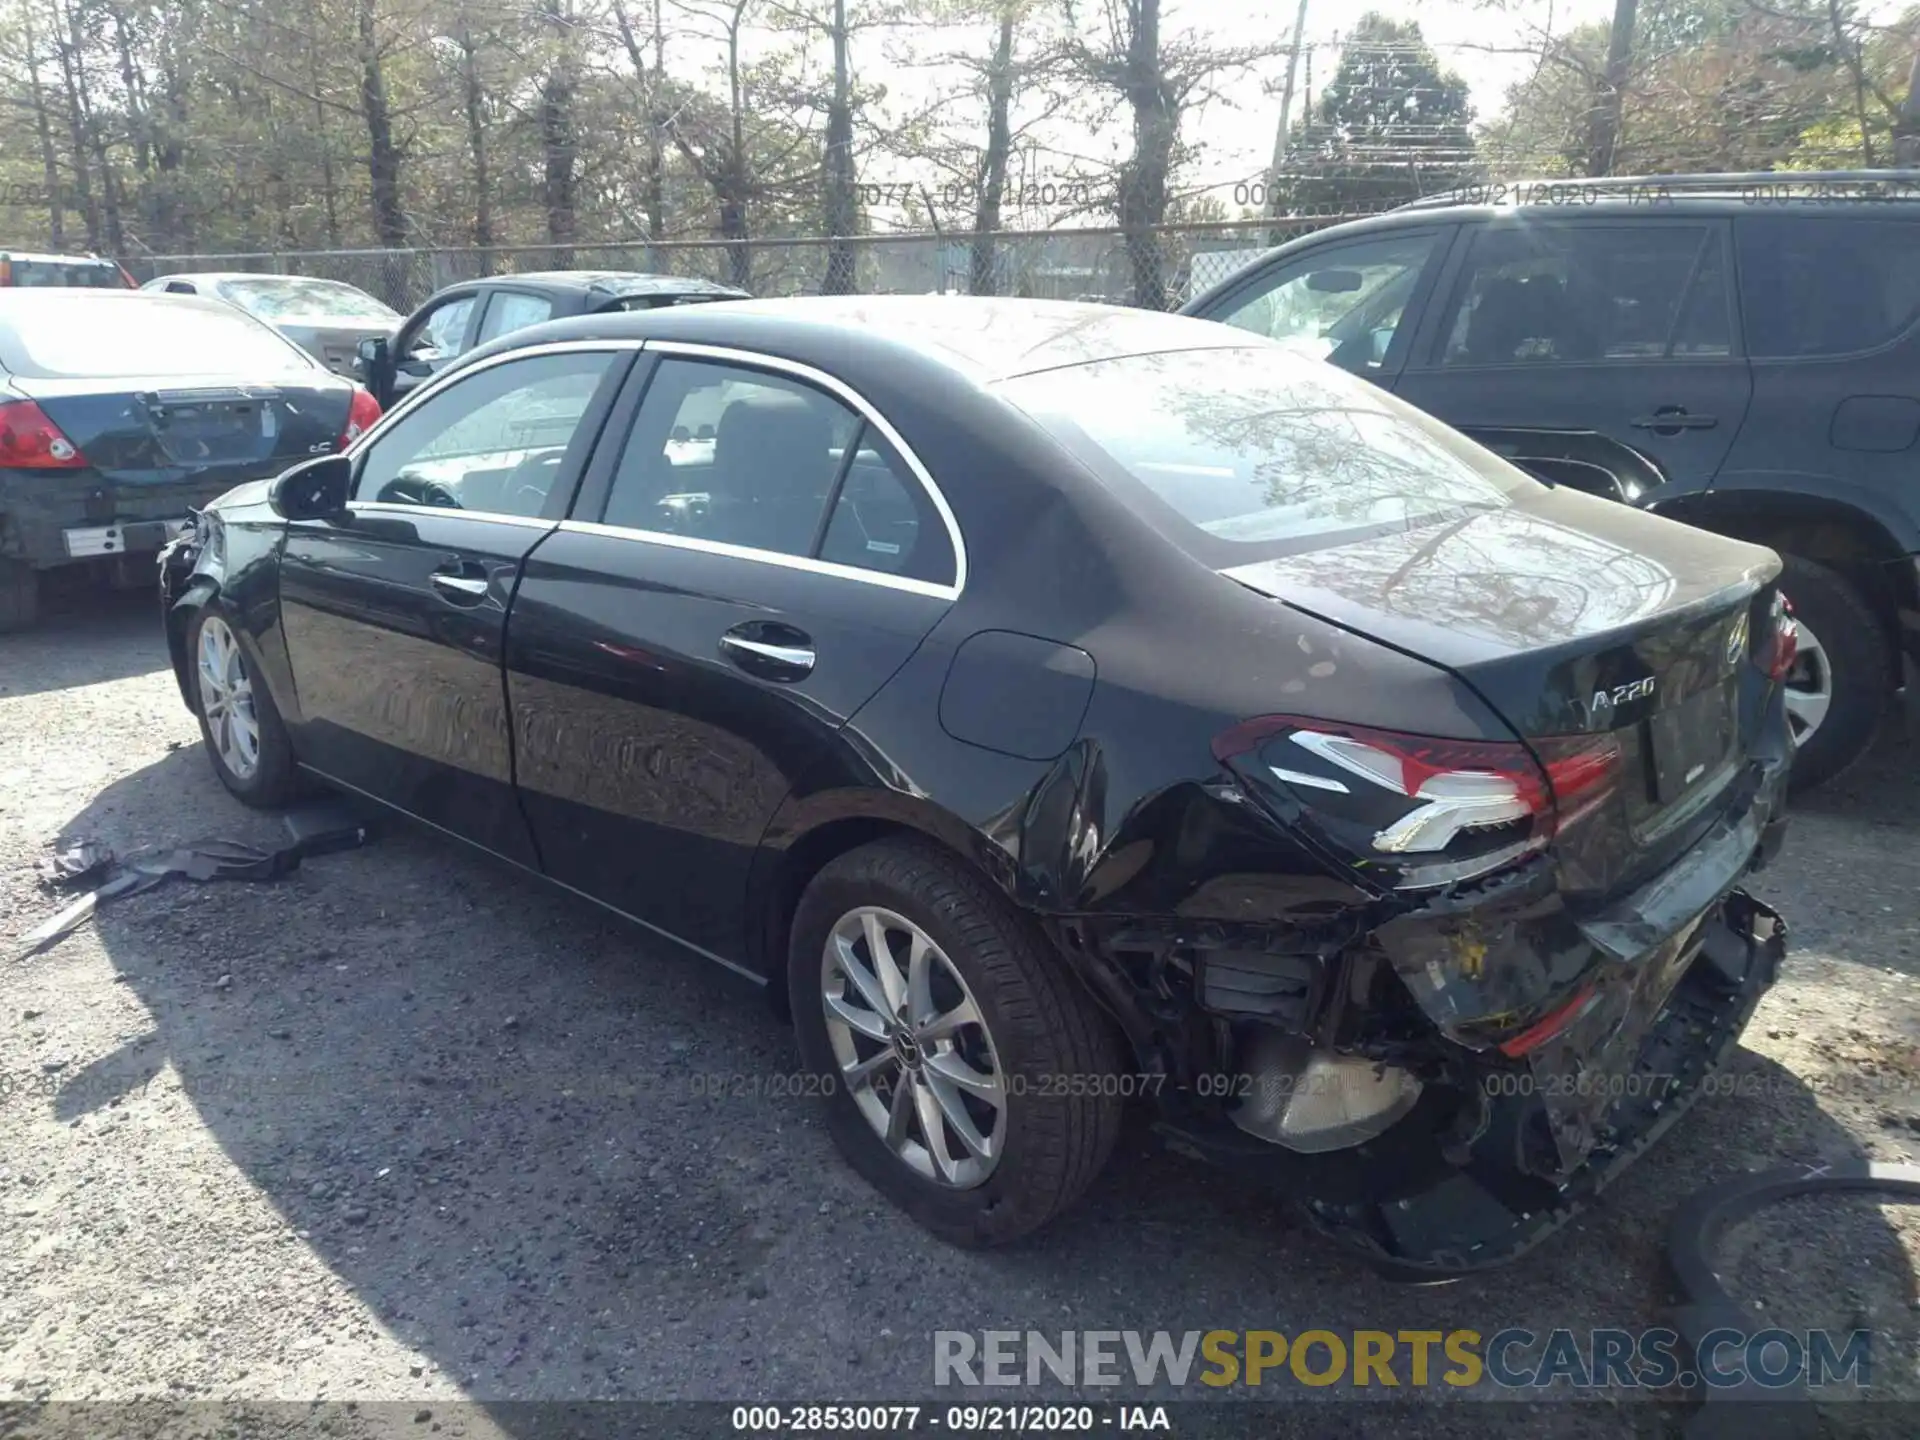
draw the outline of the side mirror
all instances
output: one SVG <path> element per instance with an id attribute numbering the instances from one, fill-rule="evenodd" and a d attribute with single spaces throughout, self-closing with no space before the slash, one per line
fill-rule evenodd
<path id="1" fill-rule="evenodd" d="M 1306 278 L 1306 288 L 1313 293 L 1350 293 L 1360 290 L 1364 284 L 1364 276 L 1357 270 L 1331 269 L 1313 272 Z"/>
<path id="2" fill-rule="evenodd" d="M 389 341 L 383 337 L 372 337 L 360 340 L 356 348 L 357 357 L 363 366 L 381 365 L 386 363 L 389 351 Z"/>
<path id="3" fill-rule="evenodd" d="M 345 512 L 351 493 L 354 464 L 348 456 L 336 454 L 316 458 L 287 469 L 272 485 L 268 500 L 274 512 L 286 520 L 311 520 L 332 518 Z"/>

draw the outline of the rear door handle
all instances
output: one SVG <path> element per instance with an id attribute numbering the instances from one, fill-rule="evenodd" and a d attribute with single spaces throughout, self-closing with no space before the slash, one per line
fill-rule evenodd
<path id="1" fill-rule="evenodd" d="M 1690 414 L 1684 407 L 1670 406 L 1657 408 L 1653 414 L 1639 417 L 1630 422 L 1634 428 L 1650 430 L 1660 433 L 1678 433 L 1685 430 L 1703 430 L 1717 427 L 1718 421 L 1716 416 Z"/>
<path id="2" fill-rule="evenodd" d="M 763 679 L 786 682 L 802 679 L 811 673 L 817 658 L 811 638 L 793 627 L 766 621 L 753 621 L 733 628 L 720 637 L 719 644 L 723 653 L 739 669 Z"/>

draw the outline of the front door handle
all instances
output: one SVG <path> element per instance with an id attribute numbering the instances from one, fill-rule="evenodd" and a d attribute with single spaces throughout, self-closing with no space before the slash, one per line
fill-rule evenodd
<path id="1" fill-rule="evenodd" d="M 811 638 L 794 628 L 774 622 L 758 621 L 738 626 L 722 635 L 719 642 L 722 652 L 737 668 L 763 679 L 786 682 L 802 679 L 811 673 L 817 659 Z"/>
<path id="2" fill-rule="evenodd" d="M 1650 430 L 1663 434 L 1677 434 L 1686 430 L 1702 430 L 1714 428 L 1718 423 L 1717 417 L 1709 415 L 1696 415 L 1679 406 L 1658 407 L 1653 414 L 1639 417 L 1630 422 L 1634 428 Z"/>
<path id="3" fill-rule="evenodd" d="M 466 605 L 476 604 L 485 599 L 489 591 L 489 581 L 483 576 L 455 571 L 444 570 L 432 572 L 429 577 L 429 582 L 443 597 L 457 604 Z"/>

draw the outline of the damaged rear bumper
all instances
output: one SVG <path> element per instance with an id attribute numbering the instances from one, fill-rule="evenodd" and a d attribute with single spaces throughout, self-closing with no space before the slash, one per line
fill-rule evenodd
<path id="1" fill-rule="evenodd" d="M 1325 1154 L 1297 1154 L 1242 1132 L 1230 1123 L 1207 1124 L 1190 1115 L 1162 1126 L 1172 1146 L 1274 1186 L 1301 1200 L 1312 1223 L 1394 1278 L 1430 1281 L 1503 1265 L 1524 1254 L 1572 1218 L 1690 1107 L 1732 1051 L 1785 956 L 1786 929 L 1777 914 L 1739 889 L 1717 899 L 1672 953 L 1664 942 L 1647 961 L 1646 984 L 1657 988 L 1664 970 L 1672 979 L 1658 1005 L 1634 994 L 1644 1018 L 1596 1006 L 1541 1055 L 1513 1061 L 1494 1048 L 1482 1055 L 1454 1053 L 1444 1083 L 1428 1083 L 1415 1109 L 1387 1132 L 1360 1146 Z M 1595 1037 L 1610 1018 L 1620 1022 L 1608 1038 Z M 1569 1163 L 1568 1145 L 1586 1147 Z"/>
<path id="2" fill-rule="evenodd" d="M 1401 1279 L 1437 1279 L 1508 1263 L 1559 1228 L 1682 1115 L 1733 1049 L 1784 958 L 1787 934 L 1779 916 L 1738 887 L 1744 875 L 1769 861 L 1781 841 L 1783 775 L 1766 774 L 1676 863 L 1624 897 L 1584 905 L 1563 895 L 1548 864 L 1383 916 L 1326 967 L 1302 1018 L 1278 1025 L 1329 1055 L 1358 1056 L 1417 1080 L 1418 1102 L 1359 1143 L 1315 1153 L 1246 1121 L 1245 1101 L 1162 1114 L 1162 1128 L 1174 1146 L 1265 1181 L 1300 1199 L 1314 1224 Z M 1227 1053 L 1258 1095 L 1263 1055 L 1286 1053 L 1270 1043 L 1273 1023 L 1233 1021 Z M 1201 961 L 1199 992 L 1207 1009 L 1208 963 Z M 1296 1092 L 1310 1072 L 1279 1077 Z"/>

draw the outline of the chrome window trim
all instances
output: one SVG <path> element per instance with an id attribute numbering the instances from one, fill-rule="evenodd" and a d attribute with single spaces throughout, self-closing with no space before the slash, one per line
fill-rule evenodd
<path id="1" fill-rule="evenodd" d="M 967 553 L 960 528 L 949 504 L 927 468 L 880 411 L 847 383 L 810 365 L 759 352 L 698 343 L 667 340 L 648 340 L 644 347 L 650 353 L 716 361 L 787 374 L 828 392 L 852 409 L 887 439 L 926 492 L 947 530 L 954 555 L 954 578 L 951 585 L 905 579 L 874 571 L 713 542 L 685 545 L 688 538 L 622 527 L 601 527 L 629 535 L 657 539 L 686 548 L 713 547 L 715 553 L 735 554 L 785 564 L 797 559 L 808 561 L 802 568 L 818 567 L 819 572 L 853 578 L 878 578 L 894 588 L 956 600 L 964 590 L 968 573 Z"/>
<path id="2" fill-rule="evenodd" d="M 596 338 L 548 342 L 510 350 L 446 371 L 414 389 L 396 405 L 385 411 L 375 424 L 359 436 L 342 453 L 358 464 L 361 454 L 381 437 L 391 425 L 431 397 L 469 377 L 498 365 L 540 356 L 587 351 L 638 351 L 645 343 L 639 338 L 626 339 Z"/>
<path id="3" fill-rule="evenodd" d="M 426 514 L 508 524 L 542 530 L 553 530 L 557 522 L 547 519 L 517 515 L 508 513 L 424 505 L 412 505 L 393 502 L 365 501 L 350 501 L 347 508 L 351 514 L 387 514 L 411 516 Z"/>
<path id="4" fill-rule="evenodd" d="M 562 532 L 659 545 L 670 548 L 780 566 L 784 568 L 950 601 L 958 598 L 958 588 L 807 557 L 662 532 L 567 519 L 557 527 Z"/>

